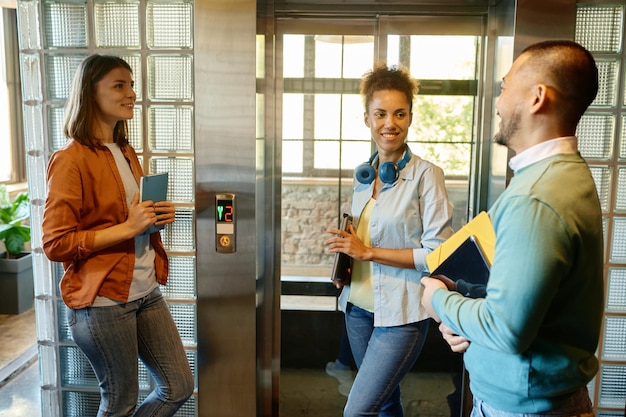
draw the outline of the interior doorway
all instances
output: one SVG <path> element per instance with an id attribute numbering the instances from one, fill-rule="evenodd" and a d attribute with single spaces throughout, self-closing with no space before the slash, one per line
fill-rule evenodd
<path id="1" fill-rule="evenodd" d="M 480 141 L 476 136 L 479 82 L 481 78 L 485 25 L 484 16 L 437 17 L 433 16 L 378 16 L 347 19 L 327 18 L 278 19 L 276 25 L 276 135 L 280 150 L 281 200 L 281 333 L 280 414 L 285 417 L 302 413 L 312 416 L 341 415 L 350 383 L 325 373 L 326 364 L 337 358 L 343 329 L 343 314 L 338 308 L 338 292 L 329 281 L 333 257 L 323 246 L 328 227 L 338 227 L 342 214 L 350 211 L 353 169 L 369 158 L 373 150 L 369 130 L 363 123 L 363 103 L 358 92 L 360 77 L 378 61 L 407 66 L 420 84 L 420 93 L 415 97 L 413 122 L 408 141 L 414 153 L 441 166 L 446 174 L 446 185 L 455 207 L 454 222 L 455 230 L 467 222 L 473 190 L 471 179 L 479 162 Z M 461 414 L 462 364 L 460 355 L 452 354 L 442 340 L 433 325 L 421 357 L 402 385 L 405 415 L 456 416 Z"/>

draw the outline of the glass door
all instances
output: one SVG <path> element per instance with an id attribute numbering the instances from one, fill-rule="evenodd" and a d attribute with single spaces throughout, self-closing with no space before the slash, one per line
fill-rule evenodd
<path id="1" fill-rule="evenodd" d="M 378 61 L 407 66 L 420 83 L 420 92 L 415 98 L 409 145 L 414 153 L 441 166 L 446 174 L 446 187 L 455 207 L 454 228 L 458 228 L 468 221 L 472 179 L 476 167 L 479 143 L 476 126 L 484 24 L 483 17 L 404 17 L 376 16 L 369 19 L 284 19 L 277 21 L 276 67 L 277 135 L 282 151 L 281 162 L 281 361 L 280 404 L 282 417 L 306 412 L 309 416 L 341 415 L 351 379 L 334 377 L 326 373 L 326 365 L 338 357 L 343 329 L 343 315 L 337 304 L 338 291 L 332 285 L 329 278 L 333 257 L 322 244 L 329 237 L 326 228 L 339 226 L 342 214 L 350 211 L 354 167 L 369 159 L 373 149 L 369 131 L 363 120 L 363 104 L 359 92 L 360 77 Z M 403 400 L 407 415 L 414 415 L 418 408 L 427 415 L 459 415 L 462 366 L 460 356 L 451 354 L 433 325 L 424 352 L 413 370 L 403 383 Z"/>

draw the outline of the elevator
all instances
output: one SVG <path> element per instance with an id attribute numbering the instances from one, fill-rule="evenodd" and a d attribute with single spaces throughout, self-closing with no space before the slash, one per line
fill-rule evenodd
<path id="1" fill-rule="evenodd" d="M 332 259 L 323 251 L 321 230 L 332 225 L 349 206 L 351 170 L 372 152 L 367 131 L 349 132 L 351 112 L 359 117 L 362 111 L 358 96 L 358 79 L 376 60 L 392 60 L 421 69 L 417 44 L 448 35 L 465 39 L 471 65 L 461 79 L 449 82 L 423 80 L 422 91 L 434 96 L 465 97 L 476 122 L 467 130 L 483 131 L 489 137 L 492 102 L 481 104 L 482 97 L 494 97 L 496 73 L 492 62 L 511 60 L 513 2 L 444 2 L 436 6 L 414 1 L 382 6 L 379 2 L 364 2 L 360 5 L 246 1 L 224 2 L 206 0 L 194 2 L 195 29 L 194 33 L 195 101 L 195 135 L 198 319 L 198 416 L 281 416 L 281 377 L 287 369 L 323 369 L 326 361 L 335 359 L 343 316 L 336 307 L 337 292 L 327 280 Z M 502 190 L 505 172 L 477 175 L 480 165 L 488 165 L 491 154 L 490 143 L 468 133 L 467 152 L 473 154 L 462 180 L 450 182 L 455 190 L 456 221 L 460 224 Z M 236 250 L 225 254 L 216 247 L 218 195 L 227 193 L 236 197 Z M 435 340 L 426 347 L 420 369 L 462 373 L 461 358 L 438 353 L 446 348 Z M 333 162 L 324 161 L 320 154 L 338 155 Z M 337 118 L 341 129 L 331 130 Z M 332 57 L 320 64 L 322 54 Z M 462 415 L 460 407 L 450 415 Z"/>
<path id="2" fill-rule="evenodd" d="M 493 104 L 503 75 L 524 45 L 546 38 L 576 38 L 591 44 L 596 41 L 590 28 L 620 22 L 607 39 L 619 36 L 625 3 L 520 0 L 362 1 L 357 2 L 221 0 L 19 0 L 18 8 L 24 125 L 33 225 L 41 219 L 46 192 L 44 175 L 47 157 L 65 141 L 61 136 L 62 109 L 74 68 L 89 53 L 111 53 L 129 60 L 136 76 L 138 109 L 131 125 L 131 142 L 142 158 L 146 172 L 169 171 L 174 185 L 168 192 L 177 207 L 176 222 L 161 233 L 172 262 L 170 284 L 163 289 L 197 380 L 195 394 L 177 415 L 209 417 L 294 417 L 281 412 L 281 370 L 319 369 L 336 354 L 342 319 L 336 303 L 337 294 L 327 279 L 332 258 L 320 247 L 324 229 L 334 224 L 349 205 L 352 169 L 370 156 L 370 139 L 351 123 L 362 116 L 357 86 L 360 75 L 378 59 L 408 64 L 416 71 L 447 55 L 461 55 L 460 50 L 440 48 L 438 55 L 417 49 L 420 41 L 451 37 L 463 38 L 472 54 L 466 75 L 422 75 L 420 97 L 460 97 L 471 117 L 461 140 L 464 171 L 448 164 L 447 185 L 454 199 L 456 228 L 490 206 L 506 185 L 508 154 L 489 140 L 498 122 Z M 33 226 L 35 286 L 43 412 L 45 416 L 91 416 L 98 403 L 97 382 L 87 363 L 70 338 L 57 286 L 63 271 L 45 259 L 40 247 L 40 231 Z M 621 178 L 623 155 L 596 153 L 595 143 L 621 134 L 621 108 L 617 100 L 596 103 L 593 115 L 582 124 L 583 154 L 591 159 L 599 190 L 604 190 L 605 234 L 619 236 L 626 209 L 611 206 L 615 178 Z M 626 354 L 610 342 L 622 339 L 625 304 L 620 298 L 607 308 L 608 353 L 600 379 L 589 388 L 605 416 L 614 416 L 626 387 L 618 384 Z M 434 340 L 427 345 L 416 371 L 462 373 L 461 360 L 443 352 L 446 347 Z M 596 46 L 607 81 L 622 82 L 617 68 L 622 59 L 621 43 Z M 626 259 L 619 247 L 607 260 L 607 274 L 613 277 L 613 294 L 624 293 L 620 278 Z M 142 368 L 140 396 L 154 384 Z M 428 146 L 416 138 L 411 144 L 413 152 L 428 152 Z M 468 415 L 462 404 L 450 416 Z M 315 61 L 324 54 L 329 57 L 324 64 Z"/>

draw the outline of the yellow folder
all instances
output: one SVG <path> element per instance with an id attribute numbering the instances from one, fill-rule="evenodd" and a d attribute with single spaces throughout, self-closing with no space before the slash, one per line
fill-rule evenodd
<path id="1" fill-rule="evenodd" d="M 487 212 L 481 212 L 437 248 L 427 255 L 426 260 L 430 271 L 433 271 L 449 256 L 471 235 L 475 237 L 485 257 L 490 265 L 492 264 L 495 248 L 495 244 L 496 238 L 494 229 Z"/>

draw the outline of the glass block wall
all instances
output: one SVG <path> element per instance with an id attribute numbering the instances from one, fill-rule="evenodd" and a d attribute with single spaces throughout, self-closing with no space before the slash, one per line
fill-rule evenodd
<path id="1" fill-rule="evenodd" d="M 65 143 L 62 133 L 63 109 L 75 70 L 82 59 L 93 53 L 117 55 L 127 60 L 133 69 L 137 96 L 134 119 L 130 123 L 130 138 L 141 159 L 146 173 L 169 172 L 168 198 L 176 203 L 176 221 L 160 232 L 171 260 L 169 284 L 162 288 L 186 349 L 188 360 L 197 378 L 195 218 L 194 208 L 193 111 L 194 100 L 193 59 L 193 0 L 18 0 L 18 20 L 25 135 L 29 188 L 32 201 L 32 246 L 34 257 L 36 311 L 41 379 L 42 415 L 53 417 L 78 417 L 96 414 L 99 402 L 97 381 L 85 357 L 72 341 L 66 322 L 66 308 L 59 295 L 58 284 L 63 272 L 60 264 L 48 262 L 42 251 L 40 227 L 46 195 L 45 171 L 49 155 Z M 150 392 L 154 384 L 146 369 L 140 364 L 140 401 Z M 197 416 L 197 393 L 178 411 L 177 416 Z"/>
<path id="2" fill-rule="evenodd" d="M 603 320 L 603 330 L 597 354 L 600 359 L 600 371 L 588 387 L 599 417 L 620 417 L 625 415 L 626 399 L 626 87 L 623 71 L 625 57 L 624 46 L 625 2 L 604 2 L 597 4 L 582 3 L 577 6 L 575 39 L 592 52 L 597 62 L 600 83 L 598 96 L 582 119 L 577 131 L 580 152 L 590 164 L 603 210 L 603 226 L 605 238 L 605 312 Z"/>

